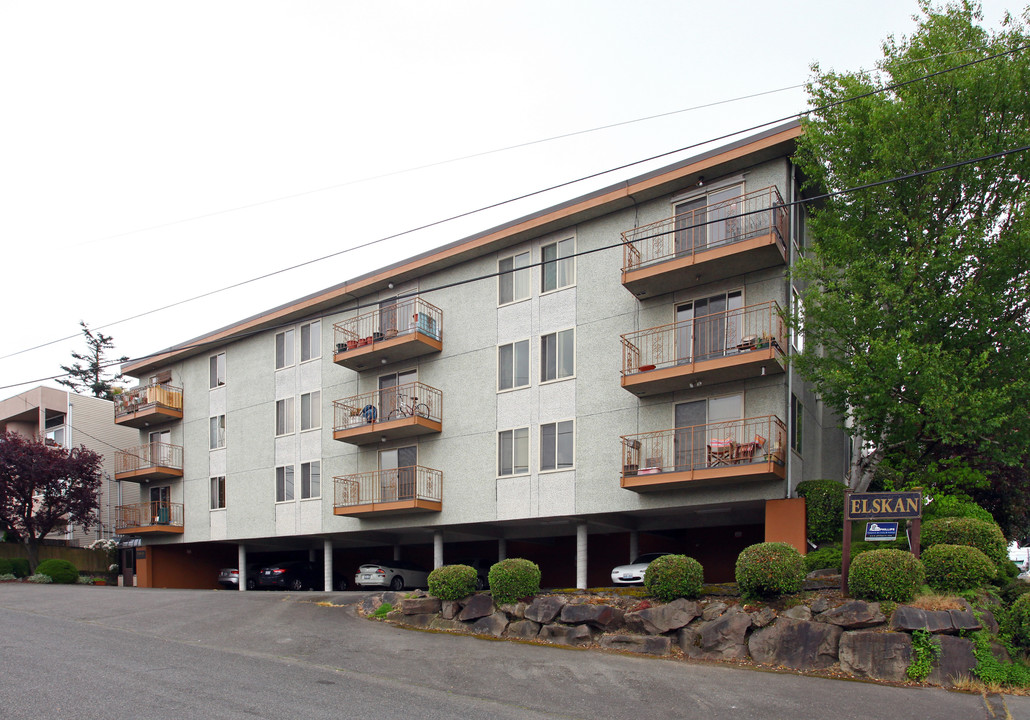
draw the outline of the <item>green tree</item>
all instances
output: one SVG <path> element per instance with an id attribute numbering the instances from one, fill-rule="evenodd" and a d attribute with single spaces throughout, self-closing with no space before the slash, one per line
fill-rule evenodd
<path id="1" fill-rule="evenodd" d="M 84 321 L 80 322 L 87 346 L 87 352 L 83 354 L 73 351 L 71 356 L 77 361 L 70 366 L 60 365 L 61 369 L 68 374 L 68 378 L 57 379 L 57 382 L 70 388 L 77 393 L 91 394 L 95 397 L 111 400 L 121 390 L 114 384 L 124 380 L 121 373 L 110 374 L 106 368 L 112 361 L 105 360 L 105 354 L 114 348 L 113 338 L 100 332 L 92 332 Z M 112 362 L 123 363 L 129 360 L 128 356 L 123 356 Z"/>
<path id="2" fill-rule="evenodd" d="M 796 358 L 797 367 L 863 443 L 851 466 L 849 484 L 855 490 L 866 490 L 879 464 L 888 456 L 939 457 L 942 448 L 959 447 L 1003 468 L 1018 466 L 1030 451 L 1030 434 L 1026 430 L 1030 395 L 1026 367 L 1030 349 L 1030 218 L 1027 211 L 1030 152 L 1013 152 L 1000 157 L 832 197 L 812 211 L 809 226 L 813 244 L 794 272 L 803 288 L 805 352 Z M 884 42 L 883 57 L 874 72 L 821 72 L 817 65 L 808 88 L 813 111 L 805 122 L 797 156 L 810 192 L 837 191 L 1030 145 L 1030 49 L 1025 22 L 1007 16 L 999 30 L 983 29 L 979 6 L 968 2 L 936 8 L 923 1 L 913 35 Z M 1000 53 L 986 62 L 967 64 Z"/>

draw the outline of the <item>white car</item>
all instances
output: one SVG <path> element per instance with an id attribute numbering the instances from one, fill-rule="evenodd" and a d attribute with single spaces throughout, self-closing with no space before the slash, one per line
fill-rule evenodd
<path id="1" fill-rule="evenodd" d="M 638 585 L 643 584 L 645 571 L 650 563 L 659 557 L 671 554 L 666 552 L 660 552 L 656 553 L 649 553 L 638 556 L 633 563 L 618 566 L 613 569 L 611 573 L 612 581 L 614 585 Z"/>
<path id="2" fill-rule="evenodd" d="M 371 561 L 361 565 L 355 576 L 355 585 L 359 587 L 385 587 L 397 591 L 407 588 L 426 588 L 428 580 L 428 571 L 413 564 L 403 561 L 391 561 L 387 562 Z"/>

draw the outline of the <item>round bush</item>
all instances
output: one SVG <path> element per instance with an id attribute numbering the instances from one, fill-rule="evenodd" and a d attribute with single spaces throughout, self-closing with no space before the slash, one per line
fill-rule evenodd
<path id="1" fill-rule="evenodd" d="M 63 584 L 72 584 L 76 583 L 79 576 L 79 572 L 73 564 L 67 560 L 55 559 L 50 559 L 42 562 L 37 566 L 36 575 L 44 575 L 49 576 L 54 583 Z"/>
<path id="2" fill-rule="evenodd" d="M 0 558 L 0 575 L 7 574 L 14 575 L 13 566 L 10 560 L 4 558 Z"/>
<path id="3" fill-rule="evenodd" d="M 664 555 L 652 561 L 645 570 L 644 585 L 649 595 L 663 601 L 667 602 L 680 598 L 694 598 L 700 595 L 703 579 L 703 567 L 697 560 L 683 555 Z"/>
<path id="4" fill-rule="evenodd" d="M 770 597 L 786 593 L 798 592 L 802 588 L 806 574 L 804 560 L 798 551 L 789 544 L 777 542 L 768 542 L 752 545 L 744 549 L 737 558 L 735 573 L 741 596 L 753 598 Z"/>
<path id="5" fill-rule="evenodd" d="M 475 569 L 467 565 L 461 564 L 447 565 L 435 569 L 428 575 L 428 589 L 430 594 L 442 600 L 458 600 L 468 597 L 475 592 L 477 576 Z"/>
<path id="6" fill-rule="evenodd" d="M 825 547 L 809 552 L 804 558 L 806 572 L 823 569 L 832 569 L 839 573 L 842 566 L 842 549 L 838 547 Z"/>
<path id="7" fill-rule="evenodd" d="M 937 544 L 924 551 L 921 558 L 925 568 L 927 584 L 935 591 L 945 593 L 972 590 L 982 587 L 995 575 L 997 568 L 985 554 L 974 547 L 944 544 Z"/>
<path id="8" fill-rule="evenodd" d="M 538 593 L 540 588 L 541 573 L 539 567 L 534 563 L 528 560 L 520 558 L 509 558 L 498 562 L 491 566 L 488 575 L 488 581 L 495 604 L 511 603 Z"/>
<path id="9" fill-rule="evenodd" d="M 1008 614 L 1007 628 L 1011 634 L 1013 643 L 1026 651 L 1030 651 L 1030 593 L 1026 593 L 1019 596 L 1013 603 Z"/>
<path id="10" fill-rule="evenodd" d="M 976 503 L 947 495 L 938 495 L 928 504 L 924 506 L 922 522 L 948 517 L 956 517 L 973 518 L 992 523 L 996 522 L 991 513 Z"/>
<path id="11" fill-rule="evenodd" d="M 27 577 L 31 574 L 30 567 L 28 560 L 24 558 L 15 558 L 10 561 L 13 569 L 12 571 L 15 576 L 19 578 L 23 578 Z"/>
<path id="12" fill-rule="evenodd" d="M 895 549 L 865 551 L 852 561 L 849 572 L 849 586 L 851 595 L 858 598 L 879 601 L 907 602 L 912 599 L 917 589 L 925 583 L 926 572 L 922 562 L 909 552 Z"/>
<path id="13" fill-rule="evenodd" d="M 798 484 L 796 490 L 799 497 L 806 498 L 807 533 L 808 538 L 815 543 L 828 542 L 841 539 L 843 524 L 844 500 L 845 486 L 838 481 L 827 479 L 803 481 Z"/>
<path id="14" fill-rule="evenodd" d="M 1011 563 L 1008 557 L 1006 540 L 999 526 L 995 523 L 973 518 L 956 518 L 946 517 L 936 519 L 923 524 L 921 539 L 921 546 L 927 549 L 938 544 L 962 545 L 975 547 L 985 554 L 999 569 L 1003 563 Z"/>

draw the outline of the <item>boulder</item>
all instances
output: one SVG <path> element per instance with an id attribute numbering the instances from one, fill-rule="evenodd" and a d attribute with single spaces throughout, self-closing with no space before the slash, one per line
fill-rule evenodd
<path id="1" fill-rule="evenodd" d="M 973 653 L 974 645 L 972 641 L 968 639 L 948 636 L 939 636 L 936 640 L 940 642 L 942 652 L 926 681 L 940 685 L 952 685 L 961 678 L 974 678 L 972 670 L 976 667 L 977 661 Z"/>
<path id="2" fill-rule="evenodd" d="M 756 628 L 760 628 L 765 627 L 775 620 L 777 613 L 772 607 L 765 607 L 759 611 L 751 614 L 752 626 Z"/>
<path id="3" fill-rule="evenodd" d="M 617 627 L 621 624 L 624 613 L 621 609 L 607 605 L 585 604 L 569 605 L 563 607 L 560 613 L 560 621 L 567 624 L 589 624 L 599 628 Z"/>
<path id="4" fill-rule="evenodd" d="M 530 605 L 525 609 L 524 616 L 527 619 L 544 624 L 553 622 L 567 602 L 563 599 L 556 596 L 542 596 L 534 599 Z"/>
<path id="5" fill-rule="evenodd" d="M 432 597 L 416 597 L 401 599 L 400 609 L 403 614 L 408 615 L 431 614 L 438 614 L 441 609 L 441 602 L 438 598 Z"/>
<path id="6" fill-rule="evenodd" d="M 525 602 L 520 601 L 516 603 L 506 603 L 499 606 L 498 609 L 506 614 L 509 618 L 519 620 L 525 618 L 525 613 L 528 606 Z"/>
<path id="7" fill-rule="evenodd" d="M 397 607 L 401 601 L 408 596 L 404 592 L 387 591 L 382 594 L 382 602 L 391 604 L 392 607 Z"/>
<path id="8" fill-rule="evenodd" d="M 950 610 L 949 613 L 954 630 L 957 634 L 963 631 L 976 631 L 982 628 L 981 624 L 971 610 Z"/>
<path id="9" fill-rule="evenodd" d="M 912 660 L 911 637 L 903 633 L 888 633 L 862 630 L 843 632 L 839 642 L 839 659 L 842 670 L 858 677 L 895 681 L 909 680 L 906 671 Z"/>
<path id="10" fill-rule="evenodd" d="M 495 637 L 500 637 L 504 632 L 508 626 L 507 616 L 503 613 L 497 612 L 478 619 L 468 628 L 474 633 L 478 634 L 491 635 Z"/>
<path id="11" fill-rule="evenodd" d="M 461 603 L 457 601 L 441 601 L 441 617 L 449 620 L 455 618 L 461 610 Z"/>
<path id="12" fill-rule="evenodd" d="M 860 600 L 851 600 L 835 608 L 822 612 L 817 616 L 816 620 L 840 626 L 846 630 L 856 630 L 885 624 L 888 619 L 881 613 L 879 603 L 870 603 Z"/>
<path id="13" fill-rule="evenodd" d="M 759 663 L 773 665 L 780 665 L 802 670 L 826 668 L 836 663 L 839 640 L 843 630 L 838 626 L 822 623 L 790 619 L 781 616 L 775 623 L 753 633 L 749 639 L 748 646 L 752 658 Z"/>
<path id="14" fill-rule="evenodd" d="M 991 633 L 996 635 L 999 631 L 999 626 L 992 612 L 985 611 L 980 614 L 980 621 L 984 629 Z"/>
<path id="15" fill-rule="evenodd" d="M 541 626 L 539 623 L 529 620 L 518 620 L 509 624 L 506 631 L 506 636 L 523 639 L 533 639 L 537 637 L 540 631 Z"/>
<path id="16" fill-rule="evenodd" d="M 438 613 L 413 614 L 397 613 L 392 612 L 386 618 L 393 620 L 395 619 L 402 624 L 414 627 L 430 627 L 433 621 L 439 619 Z M 395 618 L 395 615 L 400 616 Z"/>
<path id="17" fill-rule="evenodd" d="M 814 614 L 822 613 L 829 609 L 829 601 L 824 597 L 817 597 L 811 604 L 811 609 Z"/>
<path id="18" fill-rule="evenodd" d="M 951 616 L 948 611 L 927 611 L 911 606 L 903 605 L 896 608 L 891 621 L 891 629 L 902 632 L 911 632 L 915 630 L 926 630 L 932 633 L 954 632 Z"/>
<path id="19" fill-rule="evenodd" d="M 698 603 L 681 598 L 663 605 L 625 614 L 623 620 L 627 629 L 634 633 L 653 635 L 658 635 L 684 627 L 701 614 Z"/>
<path id="20" fill-rule="evenodd" d="M 671 647 L 671 639 L 666 636 L 645 636 L 618 634 L 602 636 L 599 641 L 600 645 L 605 648 L 652 655 L 668 655 Z"/>
<path id="21" fill-rule="evenodd" d="M 694 626 L 681 629 L 678 634 L 678 643 L 686 655 L 694 659 L 711 660 L 726 660 L 747 659 L 748 649 L 746 639 L 747 632 L 752 624 L 752 618 L 748 613 L 738 612 L 725 614 L 717 619 Z"/>
<path id="22" fill-rule="evenodd" d="M 467 599 L 461 611 L 458 616 L 458 619 L 465 622 L 488 616 L 495 612 L 493 601 L 491 596 L 486 594 L 476 594 Z"/>
<path id="23" fill-rule="evenodd" d="M 442 617 L 438 617 L 430 623 L 429 628 L 437 630 L 441 630 L 451 632 L 468 632 L 469 628 L 463 623 L 455 619 L 446 619 Z"/>
<path id="24" fill-rule="evenodd" d="M 363 614 L 370 615 L 374 613 L 383 603 L 382 597 L 375 595 L 370 595 L 362 600 L 360 604 L 360 609 Z"/>
<path id="25" fill-rule="evenodd" d="M 567 626 L 554 624 L 549 624 L 542 627 L 538 636 L 539 639 L 557 644 L 568 645 L 582 645 L 592 642 L 593 637 L 589 629 L 586 625 Z"/>
<path id="26" fill-rule="evenodd" d="M 801 621 L 808 621 L 812 619 L 812 611 L 807 605 L 796 605 L 781 613 L 782 616 L 788 618 Z"/>
<path id="27" fill-rule="evenodd" d="M 706 605 L 701 615 L 702 619 L 706 621 L 712 620 L 720 616 L 724 613 L 728 606 L 724 602 L 715 601 Z"/>

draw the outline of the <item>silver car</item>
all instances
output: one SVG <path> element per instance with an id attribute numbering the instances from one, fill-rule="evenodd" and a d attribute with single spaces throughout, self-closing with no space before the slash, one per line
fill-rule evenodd
<path id="1" fill-rule="evenodd" d="M 422 568 L 404 561 L 391 561 L 387 562 L 371 561 L 360 566 L 354 580 L 356 587 L 383 587 L 398 591 L 408 587 L 415 588 L 427 588 L 428 571 Z"/>
<path id="2" fill-rule="evenodd" d="M 615 567 L 610 574 L 614 585 L 638 585 L 643 584 L 645 571 L 650 563 L 659 557 L 671 554 L 666 552 L 660 552 L 656 553 L 649 553 L 638 556 L 632 563 Z"/>

